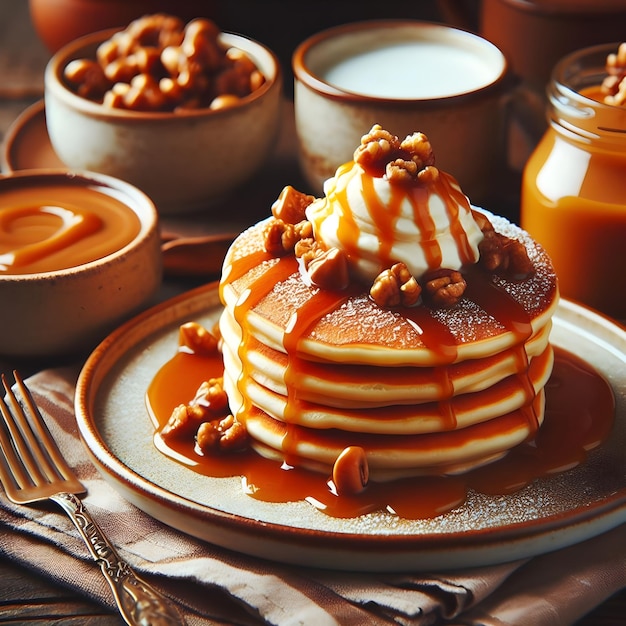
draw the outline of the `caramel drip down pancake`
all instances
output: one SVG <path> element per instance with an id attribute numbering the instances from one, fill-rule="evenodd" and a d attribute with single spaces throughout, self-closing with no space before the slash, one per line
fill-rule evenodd
<path id="1" fill-rule="evenodd" d="M 246 427 L 256 449 L 265 456 L 327 472 L 343 449 L 355 445 L 364 448 L 373 479 L 463 471 L 502 456 L 511 448 L 534 435 L 543 420 L 544 401 L 543 388 L 552 371 L 553 355 L 549 342 L 551 319 L 558 301 L 557 282 L 548 256 L 526 233 L 503 218 L 488 215 L 496 231 L 524 244 L 535 272 L 520 281 L 471 265 L 461 270 L 468 286 L 461 300 L 453 307 L 436 308 L 427 306 L 383 308 L 373 302 L 366 287 L 354 280 L 346 290 L 323 290 L 304 281 L 298 261 L 293 255 L 275 257 L 264 250 L 263 221 L 241 234 L 232 245 L 225 259 L 220 291 L 225 308 L 220 320 L 225 369 L 224 383 L 233 413 Z"/>

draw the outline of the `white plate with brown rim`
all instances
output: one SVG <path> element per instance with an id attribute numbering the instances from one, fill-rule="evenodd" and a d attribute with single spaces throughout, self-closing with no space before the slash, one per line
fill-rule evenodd
<path id="1" fill-rule="evenodd" d="M 182 294 L 139 315 L 110 335 L 89 357 L 80 375 L 76 395 L 76 412 L 80 433 L 99 472 L 130 502 L 165 524 L 208 542 L 239 552 L 290 564 L 360 571 L 403 571 L 434 570 L 493 564 L 545 553 L 591 538 L 626 522 L 626 331 L 610 319 L 564 299 L 558 306 L 552 333 L 552 343 L 581 356 L 609 382 L 615 395 L 616 411 L 612 435 L 576 468 L 536 480 L 514 494 L 493 496 L 470 493 L 464 504 L 438 517 L 415 520 L 402 519 L 383 512 L 345 519 L 328 516 L 304 501 L 281 503 L 265 502 L 251 498 L 241 489 L 241 477 L 209 478 L 165 456 L 152 444 L 154 428 L 145 404 L 145 392 L 158 370 L 174 355 L 178 347 L 178 327 L 189 320 L 211 327 L 221 311 L 216 283 Z"/>

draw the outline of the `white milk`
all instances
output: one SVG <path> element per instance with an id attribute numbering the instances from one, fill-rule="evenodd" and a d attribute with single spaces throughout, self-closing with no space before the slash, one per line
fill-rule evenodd
<path id="1" fill-rule="evenodd" d="M 378 47 L 338 61 L 324 72 L 322 78 L 327 82 L 346 91 L 375 97 L 409 99 L 427 99 L 455 95 L 475 90 L 491 83 L 498 76 L 499 68 L 495 70 L 487 61 L 476 56 L 464 49 L 429 41 L 385 44 Z"/>

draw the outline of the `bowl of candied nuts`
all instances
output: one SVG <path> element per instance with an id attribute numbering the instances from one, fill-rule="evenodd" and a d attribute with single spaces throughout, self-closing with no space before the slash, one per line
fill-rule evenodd
<path id="1" fill-rule="evenodd" d="M 282 73 L 276 55 L 264 45 L 240 34 L 222 32 L 211 19 L 197 18 L 187 22 L 166 13 L 141 16 L 122 30 L 108 30 L 84 36 L 66 45 L 51 58 L 45 70 L 45 104 L 46 122 L 51 143 L 60 160 L 68 167 L 110 175 L 133 184 L 150 196 L 161 214 L 185 213 L 209 208 L 222 200 L 257 173 L 271 153 L 278 132 L 282 99 Z"/>

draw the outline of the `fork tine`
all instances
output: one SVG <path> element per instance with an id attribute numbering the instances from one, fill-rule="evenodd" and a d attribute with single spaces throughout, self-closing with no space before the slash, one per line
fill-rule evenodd
<path id="1" fill-rule="evenodd" d="M 15 410 L 15 414 L 19 416 L 30 447 L 39 464 L 50 480 L 54 480 L 59 476 L 64 479 L 69 478 L 74 478 L 74 474 L 59 451 L 56 443 L 48 429 L 42 416 L 30 393 L 18 372 L 14 371 L 15 381 L 25 406 L 21 406 L 11 388 L 8 393 Z M 30 412 L 32 420 L 28 421 L 26 410 Z M 19 407 L 23 409 L 18 412 Z"/>
<path id="2" fill-rule="evenodd" d="M 7 407 L 1 397 L 0 399 L 0 408 L 2 415 L 5 419 L 4 423 L 0 425 L 0 448 L 3 452 L 0 456 L 0 480 L 4 487 L 8 498 L 13 502 L 20 501 L 19 496 L 19 490 L 25 488 L 31 484 L 29 478 L 25 472 L 19 459 L 16 455 L 9 436 L 6 421 Z"/>
<path id="3" fill-rule="evenodd" d="M 15 485 L 23 490 L 58 482 L 59 491 L 67 491 L 73 493 L 85 493 L 85 488 L 77 479 L 61 454 L 38 409 L 18 372 L 14 371 L 15 382 L 21 399 L 21 403 L 3 373 L 2 382 L 7 400 L 0 400 L 0 409 L 13 444 L 4 436 L 0 439 L 9 467 L 13 472 Z M 21 493 L 21 500 L 30 497 L 27 493 Z M 35 490 L 31 493 L 35 499 Z M 5 487 L 10 498 L 9 492 Z"/>
<path id="4" fill-rule="evenodd" d="M 47 470 L 39 469 L 49 466 L 49 461 L 43 457 L 31 427 L 27 420 L 23 409 L 17 400 L 4 374 L 2 374 L 2 382 L 8 401 L 3 400 L 2 413 L 14 446 L 17 456 L 10 454 L 5 449 L 10 465 L 26 471 L 15 472 L 20 475 L 16 477 L 18 483 L 25 487 L 29 483 L 38 484 L 48 480 L 50 476 Z"/>

